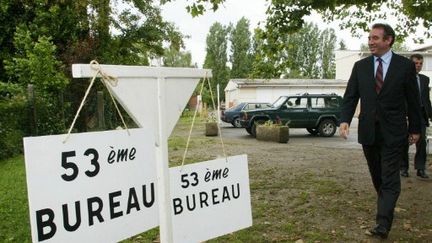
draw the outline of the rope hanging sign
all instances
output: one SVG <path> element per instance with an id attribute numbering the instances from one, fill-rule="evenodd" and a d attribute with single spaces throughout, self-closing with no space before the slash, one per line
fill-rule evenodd
<path id="1" fill-rule="evenodd" d="M 101 80 L 105 87 L 106 87 L 108 91 L 119 116 L 121 118 L 122 122 L 128 133 L 130 135 L 129 129 L 128 128 L 121 113 L 113 96 L 110 89 L 109 85 L 113 86 L 117 86 L 118 80 L 114 77 L 107 74 L 102 71 L 98 62 L 94 60 L 93 59 L 90 63 L 91 68 L 96 71 L 93 76 L 87 89 L 83 98 L 75 115 L 73 121 L 63 142 L 65 143 L 68 139 L 77 119 L 83 107 L 92 87 L 96 79 L 99 75 L 101 76 Z"/>
<path id="2" fill-rule="evenodd" d="M 182 170 L 184 165 L 188 150 L 194 125 L 198 111 L 198 108 L 200 104 L 200 100 L 199 99 L 195 109 L 192 121 L 187 140 L 184 153 L 182 158 L 181 169 Z M 203 80 L 201 84 L 199 95 L 202 96 L 204 86 L 207 82 L 209 90 L 210 90 L 211 98 L 213 106 L 213 109 L 215 109 L 215 104 L 214 97 L 212 91 L 210 82 L 206 72 L 206 75 Z M 225 159 L 228 162 L 225 148 L 219 123 L 217 123 L 218 131 L 218 133 L 222 147 L 222 151 Z"/>

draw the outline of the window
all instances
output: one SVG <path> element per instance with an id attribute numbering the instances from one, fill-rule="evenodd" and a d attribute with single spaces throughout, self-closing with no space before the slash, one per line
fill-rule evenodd
<path id="1" fill-rule="evenodd" d="M 243 109 L 244 110 L 252 110 L 257 109 L 268 108 L 272 106 L 270 104 L 260 103 L 250 103 L 246 105 Z"/>
<path id="2" fill-rule="evenodd" d="M 248 104 L 242 109 L 245 110 L 251 110 L 255 109 L 255 105 L 253 104 Z"/>
<path id="3" fill-rule="evenodd" d="M 331 98 L 327 98 L 326 102 L 326 106 L 332 108 L 338 108 L 339 106 L 339 101 L 337 97 L 329 97 Z"/>
<path id="4" fill-rule="evenodd" d="M 291 97 L 287 100 L 287 104 L 286 102 L 288 108 L 307 108 L 307 98 L 305 97 Z"/>
<path id="5" fill-rule="evenodd" d="M 326 105 L 324 97 L 315 97 L 311 98 L 311 107 L 314 108 L 322 108 L 326 107 Z"/>
<path id="6" fill-rule="evenodd" d="M 337 98 L 335 97 L 313 97 L 315 98 L 311 98 L 311 107 L 314 108 L 335 108 L 339 107 L 339 103 Z"/>

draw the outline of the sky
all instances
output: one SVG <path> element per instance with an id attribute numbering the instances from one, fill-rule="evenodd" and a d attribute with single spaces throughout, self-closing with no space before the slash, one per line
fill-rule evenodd
<path id="1" fill-rule="evenodd" d="M 182 0 L 176 0 L 162 6 L 162 14 L 165 20 L 174 23 L 184 35 L 190 36 L 190 38 L 185 40 L 185 49 L 191 52 L 192 56 L 192 62 L 197 64 L 200 69 L 205 59 L 206 37 L 209 31 L 211 25 L 217 21 L 223 25 L 227 25 L 231 23 L 235 24 L 243 17 L 247 18 L 250 22 L 251 33 L 257 27 L 259 22 L 264 22 L 266 17 L 265 12 L 267 8 L 267 1 L 263 0 L 226 0 L 215 13 L 211 10 L 207 11 L 204 15 L 193 18 L 184 8 L 192 1 Z M 306 21 L 316 23 L 320 29 L 324 29 L 329 27 L 334 28 L 338 39 L 337 47 L 340 40 L 344 40 L 348 50 L 359 50 L 361 44 L 367 44 L 367 32 L 360 38 L 353 38 L 348 30 L 342 30 L 338 27 L 337 23 L 325 24 L 319 15 L 315 14 L 307 17 Z M 415 46 L 408 42 L 407 46 L 411 48 Z"/>

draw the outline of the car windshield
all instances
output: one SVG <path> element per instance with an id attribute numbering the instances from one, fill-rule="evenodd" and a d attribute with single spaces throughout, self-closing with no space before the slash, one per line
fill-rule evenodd
<path id="1" fill-rule="evenodd" d="M 245 103 L 241 103 L 237 105 L 228 109 L 227 111 L 238 111 L 242 109 L 245 105 Z"/>
<path id="2" fill-rule="evenodd" d="M 281 106 L 286 100 L 286 99 L 287 98 L 282 96 L 278 98 L 272 105 L 272 107 L 277 108 Z"/>

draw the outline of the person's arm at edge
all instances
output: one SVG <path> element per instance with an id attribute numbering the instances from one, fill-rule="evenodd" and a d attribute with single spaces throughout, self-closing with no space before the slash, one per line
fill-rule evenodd
<path id="1" fill-rule="evenodd" d="M 428 109 L 427 112 L 429 116 L 428 119 L 432 120 L 432 107 L 430 99 L 430 93 L 429 95 L 430 91 L 429 84 L 430 84 L 430 80 L 426 75 L 426 85 L 427 89 L 426 96 L 426 109 Z"/>
<path id="2" fill-rule="evenodd" d="M 358 82 L 357 75 L 358 63 L 355 63 L 351 73 L 351 75 L 348 81 L 342 103 L 341 114 L 339 133 L 342 138 L 347 139 L 349 132 L 349 128 L 358 103 L 359 97 Z"/>
<path id="3" fill-rule="evenodd" d="M 407 79 L 405 83 L 405 94 L 407 102 L 408 119 L 408 123 L 409 143 L 412 144 L 416 143 L 420 139 L 421 125 L 421 119 L 420 106 L 419 101 L 417 97 L 419 97 L 419 93 L 416 80 L 416 75 L 415 66 L 413 62 L 410 63 L 409 71 Z"/>

